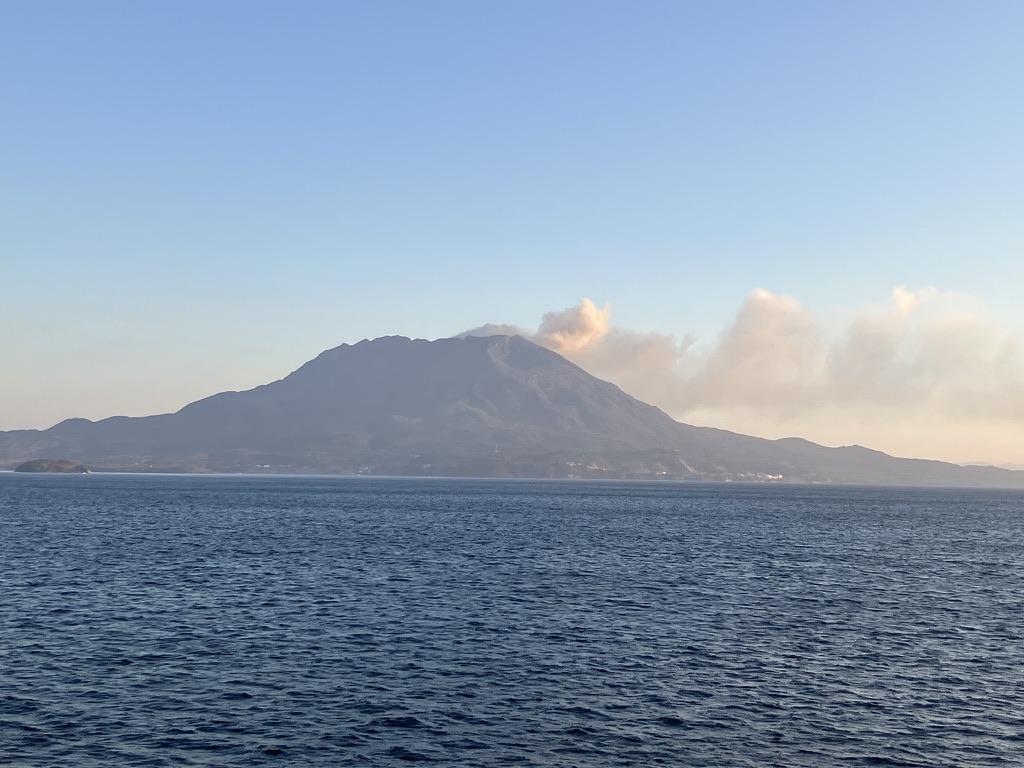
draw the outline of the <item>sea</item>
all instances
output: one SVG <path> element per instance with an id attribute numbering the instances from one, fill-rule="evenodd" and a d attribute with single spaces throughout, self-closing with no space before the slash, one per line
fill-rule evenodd
<path id="1" fill-rule="evenodd" d="M 240 476 L 40 475 L 0 473 L 0 766 L 398 766 L 416 762 L 472 766 L 1024 766 L 1024 492 L 1012 491 L 717 484 Z"/>

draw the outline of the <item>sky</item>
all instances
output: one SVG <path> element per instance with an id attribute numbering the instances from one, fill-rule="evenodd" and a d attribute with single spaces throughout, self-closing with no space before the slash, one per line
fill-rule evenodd
<path id="1" fill-rule="evenodd" d="M 164 413 L 218 391 L 245 389 L 280 378 L 325 349 L 387 334 L 436 339 L 490 326 L 522 332 L 683 421 L 769 437 L 802 436 L 827 445 L 860 444 L 905 456 L 1024 465 L 1024 98 L 1024 3 L 927 1 L 613 2 L 594 0 L 311 2 L 21 2 L 6 0 L 0 12 L 0 429 L 45 428 L 66 418 Z"/>

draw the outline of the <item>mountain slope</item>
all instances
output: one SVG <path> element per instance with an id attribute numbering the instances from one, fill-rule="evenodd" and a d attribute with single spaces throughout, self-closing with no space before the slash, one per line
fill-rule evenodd
<path id="1" fill-rule="evenodd" d="M 281 380 L 243 392 L 225 392 L 191 403 L 176 413 L 139 418 L 117 417 L 95 422 L 72 418 L 47 430 L 0 433 L 0 467 L 46 455 L 73 459 L 101 469 L 151 469 L 500 476 L 647 478 L 896 484 L 1024 486 L 1024 473 L 894 458 L 858 447 L 829 449 L 798 439 L 772 441 L 676 423 L 667 414 L 590 375 L 557 354 L 519 337 L 495 336 L 430 341 L 388 337 L 330 349 Z"/>

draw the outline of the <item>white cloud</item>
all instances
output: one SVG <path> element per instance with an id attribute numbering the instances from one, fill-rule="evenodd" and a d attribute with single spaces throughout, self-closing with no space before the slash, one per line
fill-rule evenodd
<path id="1" fill-rule="evenodd" d="M 599 307 L 588 299 L 569 309 L 544 314 L 536 333 L 509 326 L 485 326 L 472 334 L 518 333 L 561 354 L 597 376 L 610 380 L 640 399 L 658 405 L 679 420 L 772 437 L 797 435 L 828 444 L 861 444 L 895 453 L 960 461 L 1024 462 L 1024 365 L 1018 340 L 999 326 L 979 301 L 963 295 L 929 288 L 913 291 L 898 286 L 882 305 L 866 308 L 837 325 L 826 322 L 795 298 L 759 289 L 750 294 L 723 335 L 711 345 L 698 345 L 693 337 L 637 332 L 612 326 L 610 305 Z"/>
<path id="2" fill-rule="evenodd" d="M 534 337 L 539 343 L 563 354 L 570 354 L 584 349 L 590 346 L 596 347 L 605 343 L 610 329 L 610 304 L 598 309 L 594 303 L 588 299 L 584 299 L 578 306 L 558 312 L 549 312 L 543 316 L 538 330 Z"/>

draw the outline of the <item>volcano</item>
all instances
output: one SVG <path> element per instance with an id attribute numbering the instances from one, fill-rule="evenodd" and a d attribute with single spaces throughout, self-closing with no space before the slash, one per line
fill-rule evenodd
<path id="1" fill-rule="evenodd" d="M 48 429 L 0 432 L 0 466 L 9 468 L 31 459 L 55 456 L 84 464 L 94 470 L 396 475 L 407 476 L 528 477 L 1002 487 L 1024 487 L 1024 472 L 894 457 L 858 446 L 828 448 L 797 438 L 770 440 L 679 423 L 662 411 L 589 374 L 557 354 L 517 336 L 464 337 L 430 341 L 393 336 L 330 348 L 283 379 L 242 392 L 223 392 L 189 404 L 176 413 L 141 417 L 114 417 L 95 422 L 71 418 Z"/>

